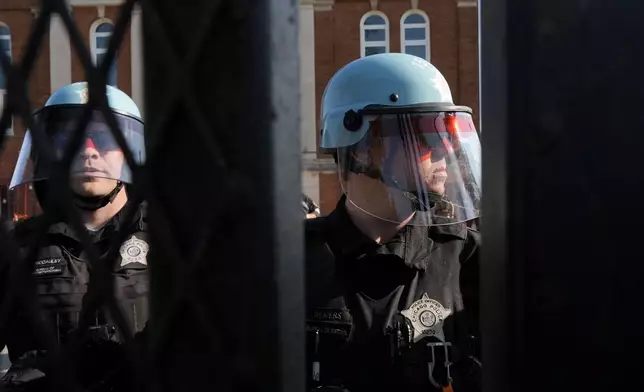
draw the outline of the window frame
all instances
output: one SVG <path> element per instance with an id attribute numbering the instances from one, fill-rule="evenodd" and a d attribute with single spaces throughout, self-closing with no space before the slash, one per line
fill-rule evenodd
<path id="1" fill-rule="evenodd" d="M 360 21 L 360 57 L 366 57 L 366 49 L 370 47 L 385 47 L 385 53 L 390 53 L 390 25 L 389 20 L 383 12 L 379 11 L 369 11 L 363 15 Z M 385 41 L 371 41 L 367 42 L 365 39 L 365 34 L 367 30 L 379 30 L 384 29 L 385 33 Z M 366 20 L 372 16 L 379 16 L 386 22 L 382 25 L 368 26 L 365 25 Z"/>
<path id="2" fill-rule="evenodd" d="M 107 48 L 97 48 L 97 39 L 103 37 L 112 37 L 115 26 L 113 21 L 107 18 L 99 18 L 93 22 L 90 28 L 90 49 L 93 63 L 98 67 L 98 56 L 107 53 Z M 114 75 L 114 82 L 113 87 L 118 87 L 118 50 L 111 66 L 115 68 L 111 71 Z M 112 30 L 110 33 L 98 32 L 98 28 L 104 24 L 108 24 L 112 26 Z M 106 79 L 109 85 L 109 73 Z"/>
<path id="3" fill-rule="evenodd" d="M 425 45 L 426 51 L 426 61 L 431 62 L 431 37 L 430 20 L 428 16 L 424 11 L 417 9 L 410 9 L 401 16 L 400 23 L 400 35 L 401 53 L 406 53 L 406 46 L 418 46 L 422 44 Z M 425 40 L 405 40 L 405 32 L 407 28 L 425 28 Z M 410 16 L 415 14 L 422 17 L 426 21 L 423 23 L 405 23 L 405 20 Z"/>

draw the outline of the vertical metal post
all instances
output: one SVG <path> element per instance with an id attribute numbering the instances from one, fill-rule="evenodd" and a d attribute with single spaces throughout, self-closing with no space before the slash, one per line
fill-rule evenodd
<path id="1" fill-rule="evenodd" d="M 481 73 L 485 195 L 483 224 L 482 299 L 483 348 L 485 392 L 642 390 L 644 384 L 641 368 L 641 356 L 644 334 L 639 320 L 644 276 L 640 241 L 644 208 L 641 196 L 644 174 L 641 151 L 644 144 L 644 52 L 642 48 L 644 3 L 625 0 L 595 1 L 552 0 L 481 0 Z"/>
<path id="2" fill-rule="evenodd" d="M 150 171 L 148 182 L 150 211 L 152 288 L 151 350 L 158 390 L 196 390 L 205 387 L 219 391 L 239 390 L 304 391 L 302 217 L 299 208 L 300 187 L 299 82 L 297 30 L 298 8 L 294 0 L 197 0 L 182 4 L 171 0 L 143 0 L 146 124 Z M 177 306 L 176 296 L 183 297 Z"/>

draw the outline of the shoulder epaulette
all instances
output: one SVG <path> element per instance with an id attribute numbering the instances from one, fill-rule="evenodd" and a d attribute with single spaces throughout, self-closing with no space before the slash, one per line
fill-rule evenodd
<path id="1" fill-rule="evenodd" d="M 144 201 L 140 204 L 139 209 L 139 224 L 140 230 L 145 231 L 147 231 L 148 227 L 148 208 L 147 201 Z"/>
<path id="2" fill-rule="evenodd" d="M 327 241 L 328 220 L 324 217 L 305 220 L 305 243 L 306 247 L 305 251 L 306 259 L 305 269 L 306 285 L 306 301 L 308 306 L 332 298 L 337 295 L 338 288 L 334 284 L 336 276 L 336 258 Z"/>
<path id="3" fill-rule="evenodd" d="M 44 224 L 44 215 L 39 215 L 18 221 L 13 224 L 13 232 L 17 240 L 21 242 L 25 239 L 30 237 L 34 233 Z"/>
<path id="4" fill-rule="evenodd" d="M 470 227 L 467 228 L 465 243 L 464 247 L 461 253 L 461 257 L 462 263 L 470 259 L 478 249 L 480 246 L 481 236 L 479 231 Z"/>

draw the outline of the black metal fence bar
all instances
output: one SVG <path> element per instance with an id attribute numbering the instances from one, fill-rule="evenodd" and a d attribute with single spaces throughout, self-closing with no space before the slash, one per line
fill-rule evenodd
<path id="1" fill-rule="evenodd" d="M 301 216 L 299 209 L 299 139 L 298 48 L 296 40 L 297 3 L 286 0 L 265 1 L 205 0 L 181 4 L 169 1 L 142 1 L 145 50 L 146 130 L 150 155 L 146 185 L 150 209 L 152 290 L 151 359 L 160 390 L 187 390 L 206 387 L 216 390 L 267 390 L 300 391 L 304 390 Z"/>
<path id="2" fill-rule="evenodd" d="M 126 147 L 126 157 L 135 177 L 132 197 L 148 199 L 150 212 L 152 292 L 152 317 L 147 330 L 149 344 L 146 359 L 130 353 L 126 366 L 131 366 L 147 390 L 189 390 L 205 387 L 216 390 L 267 390 L 300 391 L 304 389 L 302 248 L 300 194 L 298 53 L 297 36 L 297 3 L 287 0 L 262 1 L 204 0 L 183 4 L 165 1 L 143 1 L 146 98 L 146 134 L 148 159 L 144 167 L 137 167 Z M 0 52 L 0 61 L 8 82 L 9 98 L 0 120 L 0 129 L 7 128 L 12 115 L 21 116 L 32 133 L 35 149 L 56 169 L 47 203 L 63 211 L 85 244 L 95 271 L 85 300 L 90 309 L 107 305 L 123 336 L 132 336 L 114 299 L 110 270 L 100 267 L 116 257 L 121 238 L 115 238 L 108 260 L 101 260 L 71 205 L 67 185 L 72 154 L 79 146 L 92 109 L 102 111 L 121 147 L 126 144 L 106 104 L 105 77 L 124 37 L 136 0 L 124 1 L 104 63 L 94 66 L 77 27 L 63 0 L 43 0 L 24 57 L 14 65 Z M 57 162 L 40 125 L 33 120 L 26 86 L 52 13 L 60 14 L 89 82 L 90 105 L 78 120 L 78 126 L 63 159 Z M 40 332 L 56 369 L 50 373 L 61 390 L 77 390 L 76 376 L 65 358 L 79 349 L 80 339 L 61 350 L 48 325 L 44 324 L 35 305 L 33 279 L 30 273 L 42 235 L 36 236 L 22 264 L 16 244 L 3 226 L 1 236 L 0 278 L 11 286 L 0 295 L 0 326 L 8 324 L 16 305 L 29 316 L 34 330 Z"/>
<path id="3" fill-rule="evenodd" d="M 641 148 L 644 143 L 644 72 L 644 53 L 642 49 L 644 3 L 625 0 L 598 1 L 546 0 L 511 1 L 489 0 L 481 1 L 481 23 L 482 109 L 485 193 L 483 222 L 484 256 L 482 265 L 484 392 L 643 390 L 644 383 L 639 356 L 644 344 L 640 315 L 644 270 L 640 247 L 644 206 L 640 198 L 644 175 Z"/>

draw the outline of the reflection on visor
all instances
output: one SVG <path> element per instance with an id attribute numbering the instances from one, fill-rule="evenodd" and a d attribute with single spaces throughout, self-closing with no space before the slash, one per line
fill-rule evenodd
<path id="1" fill-rule="evenodd" d="M 470 114 L 463 112 L 429 112 L 421 113 L 383 114 L 371 119 L 369 132 L 357 144 L 338 149 L 338 161 L 343 189 L 349 201 L 360 209 L 381 219 L 396 223 L 413 222 L 409 224 L 429 225 L 450 224 L 466 221 L 477 217 L 480 206 L 480 143 Z"/>
<path id="2" fill-rule="evenodd" d="M 72 139 L 78 125 L 78 121 L 82 116 L 82 109 L 77 107 L 73 108 L 64 107 L 41 113 L 36 117 L 43 123 L 46 134 L 50 136 L 58 158 L 61 158 Z M 95 111 L 90 121 L 86 126 L 80 148 L 82 152 L 86 147 L 93 147 L 100 155 L 121 150 L 109 127 L 100 111 Z M 143 125 L 141 121 L 130 117 L 115 113 L 115 119 L 131 152 L 138 163 L 142 163 L 144 159 Z"/>
<path id="3" fill-rule="evenodd" d="M 85 143 L 81 145 L 83 146 L 95 149 L 100 152 L 120 150 L 120 147 L 108 129 L 104 131 L 92 131 L 88 132 L 84 135 Z M 54 145 L 56 149 L 64 150 L 70 141 L 72 136 L 71 133 L 65 133 L 61 132 L 54 135 L 53 137 Z"/>
<path id="4" fill-rule="evenodd" d="M 446 156 L 457 152 L 461 148 L 460 141 L 463 137 L 467 138 L 477 134 L 470 115 L 466 113 L 427 113 L 415 115 L 382 115 L 372 122 L 371 132 L 379 133 L 383 137 L 406 136 L 401 130 L 413 131 L 419 153 L 422 160 L 430 159 L 433 155 L 434 159 L 441 159 Z"/>
<path id="5" fill-rule="evenodd" d="M 83 117 L 85 108 L 81 105 L 70 105 L 68 106 L 53 106 L 45 108 L 34 115 L 34 120 L 40 124 L 53 145 L 57 160 L 53 165 L 39 164 L 40 158 L 37 150 L 32 149 L 31 137 L 25 137 L 20 153 L 19 161 L 15 168 L 11 183 L 12 187 L 31 182 L 51 179 L 55 165 L 62 163 L 61 159 L 65 153 L 78 126 L 78 121 Z M 107 178 L 127 183 L 132 183 L 132 171 L 126 162 L 124 152 L 114 137 L 101 111 L 94 111 L 84 131 L 79 150 L 75 156 L 70 169 L 72 174 L 81 174 L 86 176 Z M 117 127 L 121 132 L 129 151 L 137 164 L 145 163 L 144 125 L 141 120 L 121 113 L 113 112 Z"/>

